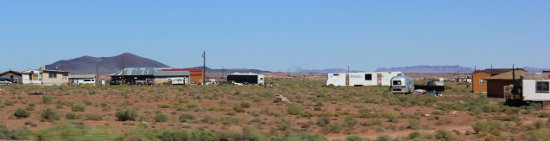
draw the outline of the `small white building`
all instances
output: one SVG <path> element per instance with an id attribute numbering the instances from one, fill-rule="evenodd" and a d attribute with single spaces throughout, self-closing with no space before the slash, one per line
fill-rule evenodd
<path id="1" fill-rule="evenodd" d="M 75 85 L 82 84 L 95 84 L 96 82 L 96 75 L 69 75 L 68 78 L 69 80 L 69 84 L 77 84 Z"/>
<path id="2" fill-rule="evenodd" d="M 403 74 L 400 72 L 363 72 L 359 73 L 329 73 L 327 77 L 327 81 L 326 85 L 343 86 L 390 86 L 391 84 L 391 78 L 400 74 Z"/>
<path id="3" fill-rule="evenodd" d="M 550 93 L 549 89 L 550 81 L 550 74 L 546 73 L 547 74 L 523 74 L 521 75 L 522 81 L 522 90 L 523 100 L 526 101 L 550 101 Z"/>
<path id="4" fill-rule="evenodd" d="M 22 83 L 24 84 L 37 85 L 41 85 L 42 83 L 42 74 L 40 70 L 38 69 L 34 69 L 32 70 L 23 71 L 22 74 Z"/>

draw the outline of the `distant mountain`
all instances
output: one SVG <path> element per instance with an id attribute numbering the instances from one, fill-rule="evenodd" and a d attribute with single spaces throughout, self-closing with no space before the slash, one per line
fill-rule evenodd
<path id="1" fill-rule="evenodd" d="M 433 66 L 422 65 L 418 66 L 402 67 L 384 68 L 380 68 L 375 71 L 378 72 L 393 72 L 397 71 L 405 73 L 458 73 L 470 73 L 474 71 L 474 69 L 473 68 L 458 66 L 459 65 L 453 66 Z"/>
<path id="2" fill-rule="evenodd" d="M 523 69 L 531 73 L 541 73 L 543 71 L 550 71 L 550 69 L 541 68 L 531 67 L 523 67 Z"/>
<path id="3" fill-rule="evenodd" d="M 129 53 L 124 53 L 117 56 L 107 57 L 99 57 L 83 56 L 78 58 L 67 60 L 61 60 L 49 65 L 46 65 L 46 69 L 62 70 L 71 72 L 72 73 L 96 73 L 96 65 L 100 73 L 113 73 L 121 69 L 122 56 L 124 57 L 125 67 L 146 67 L 165 68 L 169 68 L 169 66 L 159 62 L 146 58 L 142 57 Z"/>
<path id="4" fill-rule="evenodd" d="M 330 69 L 326 69 L 318 70 L 312 69 L 314 70 L 301 70 L 296 73 L 310 73 L 319 74 L 336 73 L 343 73 L 348 72 L 347 69 L 337 68 L 332 68 Z M 365 71 L 350 70 L 350 72 L 363 72 Z"/>

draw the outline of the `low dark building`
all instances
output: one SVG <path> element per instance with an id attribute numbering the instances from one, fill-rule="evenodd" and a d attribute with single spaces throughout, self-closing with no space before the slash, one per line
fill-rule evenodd
<path id="1" fill-rule="evenodd" d="M 114 85 L 126 84 L 133 85 L 147 85 L 162 84 L 185 85 L 190 84 L 190 71 L 164 71 L 163 72 L 164 68 L 125 68 L 125 69 L 115 73 L 111 77 L 111 84 Z"/>
<path id="2" fill-rule="evenodd" d="M 22 82 L 22 74 L 19 72 L 11 70 L 1 73 L 0 74 L 0 80 L 8 80 L 15 83 L 21 84 Z"/>
<path id="3" fill-rule="evenodd" d="M 487 81 L 487 97 L 491 97 L 502 98 L 504 97 L 505 90 L 505 86 L 516 85 L 517 85 L 521 82 L 520 78 L 522 74 L 527 74 L 528 72 L 521 70 L 516 70 L 514 71 L 510 71 L 493 76 L 486 79 Z"/>
<path id="4" fill-rule="evenodd" d="M 236 74 L 231 74 L 227 76 L 227 81 L 230 82 L 248 84 L 254 84 L 263 85 L 265 84 L 264 75 L 250 73 L 248 74 L 234 73 Z"/>

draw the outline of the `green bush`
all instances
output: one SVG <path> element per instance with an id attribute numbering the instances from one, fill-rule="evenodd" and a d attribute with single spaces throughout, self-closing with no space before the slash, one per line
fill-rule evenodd
<path id="1" fill-rule="evenodd" d="M 126 141 L 156 141 L 160 140 L 156 137 L 156 135 L 151 132 L 144 127 L 143 126 L 139 126 L 127 132 L 123 134 L 122 134 L 119 140 Z"/>
<path id="2" fill-rule="evenodd" d="M 30 130 L 28 130 L 28 128 L 24 126 L 19 126 L 12 130 L 9 130 L 6 125 L 0 124 L 0 140 L 29 140 L 32 134 Z"/>
<path id="3" fill-rule="evenodd" d="M 94 104 L 93 103 L 93 102 L 87 99 L 83 100 L 83 103 L 89 106 Z"/>
<path id="4" fill-rule="evenodd" d="M 6 100 L 4 104 L 6 106 L 12 106 L 17 102 L 10 100 Z"/>
<path id="5" fill-rule="evenodd" d="M 30 116 L 30 112 L 25 109 L 17 109 L 14 113 L 13 115 L 18 118 L 28 118 Z"/>
<path id="6" fill-rule="evenodd" d="M 53 100 L 53 96 L 42 96 L 42 103 L 46 104 L 50 104 Z"/>
<path id="7" fill-rule="evenodd" d="M 322 128 L 323 132 L 328 133 L 340 133 L 341 129 L 341 126 L 338 124 L 331 124 L 327 126 Z"/>
<path id="8" fill-rule="evenodd" d="M 219 121 L 215 118 L 211 116 L 207 115 L 201 120 L 202 123 L 213 124 L 217 122 Z"/>
<path id="9" fill-rule="evenodd" d="M 452 132 L 447 130 L 437 130 L 434 134 L 435 138 L 439 140 L 448 141 L 459 141 L 461 140 L 459 136 Z"/>
<path id="10" fill-rule="evenodd" d="M 421 135 L 421 133 L 416 131 L 414 132 L 409 133 L 408 138 L 411 139 L 415 139 L 420 137 Z"/>
<path id="11" fill-rule="evenodd" d="M 159 140 L 164 141 L 219 141 L 219 139 L 213 134 L 211 132 L 199 130 L 158 130 L 160 131 L 156 131 L 155 135 Z"/>
<path id="12" fill-rule="evenodd" d="M 59 113 L 51 109 L 47 108 L 48 109 L 44 109 L 41 113 L 40 120 L 43 121 L 52 121 L 59 120 L 61 117 Z"/>
<path id="13" fill-rule="evenodd" d="M 137 111 L 128 109 L 121 109 L 123 110 L 118 110 L 115 115 L 117 117 L 117 121 L 136 121 L 138 117 L 138 115 Z"/>
<path id="14" fill-rule="evenodd" d="M 250 103 L 245 102 L 241 102 L 243 103 L 240 103 L 240 107 L 245 108 L 250 108 L 251 107 Z"/>
<path id="15" fill-rule="evenodd" d="M 266 137 L 260 134 L 254 129 L 250 127 L 247 126 L 243 128 L 231 128 L 227 130 L 219 131 L 217 133 L 219 140 L 224 141 L 224 140 L 231 141 L 266 141 L 270 140 Z"/>
<path id="16" fill-rule="evenodd" d="M 330 124 L 331 122 L 330 118 L 326 117 L 319 117 L 317 120 L 316 124 L 321 127 L 324 127 Z"/>
<path id="17" fill-rule="evenodd" d="M 388 122 L 397 122 L 397 116 L 393 114 L 389 113 L 382 113 L 382 117 L 386 118 L 387 120 L 388 118 Z"/>
<path id="18" fill-rule="evenodd" d="M 85 108 L 85 105 L 83 104 L 73 104 L 71 107 L 72 111 L 75 112 L 84 112 Z"/>
<path id="19" fill-rule="evenodd" d="M 81 117 L 81 115 L 71 112 L 67 112 L 65 116 L 66 119 L 73 120 L 80 119 Z"/>
<path id="20" fill-rule="evenodd" d="M 287 108 L 287 110 L 288 114 L 295 115 L 300 115 L 302 111 L 300 107 L 298 105 L 294 104 L 290 104 Z"/>
<path id="21" fill-rule="evenodd" d="M 347 137 L 346 137 L 345 141 L 366 141 L 366 140 L 360 137 L 356 136 L 349 136 Z"/>
<path id="22" fill-rule="evenodd" d="M 355 116 L 349 116 L 344 119 L 344 123 L 343 125 L 348 128 L 351 128 L 356 126 L 358 122 L 354 117 Z"/>
<path id="23" fill-rule="evenodd" d="M 98 121 L 104 120 L 103 119 L 101 115 L 93 114 L 86 114 L 85 116 L 85 120 L 89 120 Z"/>
<path id="24" fill-rule="evenodd" d="M 521 140 L 530 141 L 546 141 L 550 140 L 550 136 L 548 136 L 550 133 L 550 129 L 544 128 L 546 129 L 542 129 L 530 131 L 525 135 L 523 136 Z"/>
<path id="25" fill-rule="evenodd" d="M 416 130 L 420 129 L 421 123 L 420 125 L 420 120 L 416 119 L 409 119 L 409 123 L 408 128 Z"/>
<path id="26" fill-rule="evenodd" d="M 392 141 L 392 137 L 388 135 L 381 135 L 383 136 L 379 136 L 374 140 L 377 141 Z"/>
<path id="27" fill-rule="evenodd" d="M 245 112 L 245 109 L 240 106 L 236 105 L 231 108 L 236 112 L 240 113 Z"/>
<path id="28" fill-rule="evenodd" d="M 376 118 L 371 119 L 367 120 L 364 124 L 363 122 L 362 125 L 367 126 L 382 126 L 383 124 L 383 123 L 380 119 Z"/>
<path id="29" fill-rule="evenodd" d="M 277 118 L 275 122 L 276 128 L 281 131 L 285 131 L 289 130 L 292 126 L 292 122 L 286 119 L 282 118 Z"/>
<path id="30" fill-rule="evenodd" d="M 475 133 L 482 134 L 489 134 L 497 136 L 499 136 L 502 131 L 504 128 L 504 127 L 500 122 L 496 121 L 479 121 L 481 122 L 477 122 L 472 125 L 473 130 L 474 128 Z"/>
<path id="31" fill-rule="evenodd" d="M 168 121 L 168 116 L 160 112 L 158 112 L 155 114 L 154 121 L 157 122 L 164 122 Z"/>
<path id="32" fill-rule="evenodd" d="M 273 141 L 329 141 L 326 138 L 317 134 L 315 134 L 303 132 L 298 133 L 286 132 L 284 136 L 282 137 L 275 137 L 270 140 Z"/>
<path id="33" fill-rule="evenodd" d="M 241 121 L 241 119 L 236 117 L 228 116 L 229 117 L 225 117 L 223 120 L 223 124 L 226 125 L 236 125 L 240 123 Z"/>
<path id="34" fill-rule="evenodd" d="M 187 114 L 184 113 L 180 114 L 179 119 L 181 122 L 185 122 L 188 123 L 195 119 L 195 116 L 191 114 Z"/>

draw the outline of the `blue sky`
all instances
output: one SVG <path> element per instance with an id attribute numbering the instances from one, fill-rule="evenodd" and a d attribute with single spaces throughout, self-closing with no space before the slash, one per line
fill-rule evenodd
<path id="1" fill-rule="evenodd" d="M 0 70 L 12 69 L 21 70 L 38 67 L 58 60 L 76 58 L 84 55 L 95 56 L 112 56 L 127 52 L 153 59 L 174 67 L 187 67 L 201 65 L 201 52 L 206 49 L 208 56 L 208 66 L 218 68 L 255 68 L 274 71 L 284 71 L 300 69 L 346 68 L 349 64 L 352 69 L 371 71 L 380 67 L 423 65 L 458 65 L 482 68 L 492 65 L 496 67 L 508 67 L 512 65 L 550 68 L 548 56 L 550 52 L 550 1 L 516 1 L 498 0 L 490 1 L 468 0 L 422 0 L 418 1 L 402 0 L 389 1 L 369 0 L 343 0 L 339 1 L 319 0 L 288 0 L 266 1 L 249 0 L 161 1 L 137 0 L 100 0 L 88 1 L 82 0 L 60 1 L 45 0 L 13 1 L 0 1 L 0 48 L 3 52 L 0 61 Z"/>

